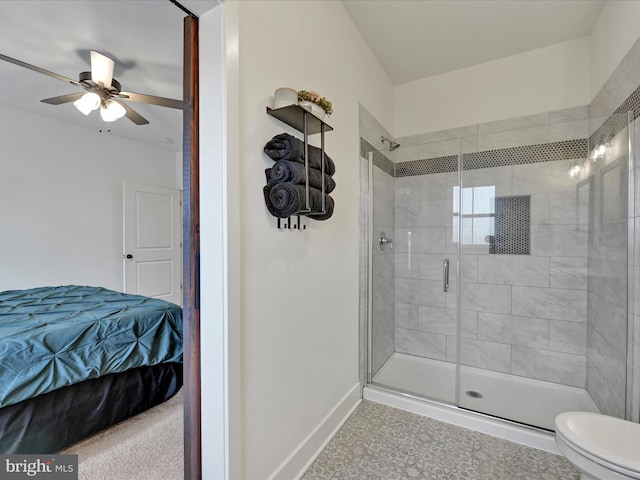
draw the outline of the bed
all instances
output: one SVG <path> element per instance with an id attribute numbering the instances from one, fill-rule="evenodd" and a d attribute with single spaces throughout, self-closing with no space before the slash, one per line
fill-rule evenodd
<path id="1" fill-rule="evenodd" d="M 94 434 L 171 398 L 182 387 L 182 309 L 176 305 L 162 300 L 117 292 L 100 287 L 70 285 L 0 292 L 0 453 L 55 453 Z"/>

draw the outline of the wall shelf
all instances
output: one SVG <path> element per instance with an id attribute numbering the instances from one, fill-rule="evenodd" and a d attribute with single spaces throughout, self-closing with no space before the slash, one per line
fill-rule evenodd
<path id="1" fill-rule="evenodd" d="M 285 107 L 274 109 L 267 106 L 266 109 L 267 113 L 299 131 L 304 133 L 304 118 L 306 112 L 307 124 L 307 135 L 321 133 L 323 124 L 325 133 L 334 129 L 333 128 L 307 110 L 298 105 L 290 105 Z"/>
<path id="2" fill-rule="evenodd" d="M 279 229 L 297 230 L 300 231 L 306 229 L 306 225 L 301 225 L 300 218 L 300 213 L 312 219 L 314 215 L 322 215 L 326 213 L 325 196 L 325 165 L 324 136 L 325 132 L 332 131 L 333 128 L 307 110 L 298 105 L 290 105 L 285 107 L 274 109 L 267 106 L 266 113 L 297 130 L 303 134 L 304 150 L 304 162 L 306 173 L 305 184 L 305 204 L 306 208 L 296 215 L 297 219 L 292 223 L 291 217 L 283 218 L 278 218 L 277 225 Z M 308 155 L 308 136 L 317 133 L 321 133 L 321 173 L 322 183 L 321 187 L 322 197 L 321 211 L 312 213 L 310 206 L 309 166 Z"/>

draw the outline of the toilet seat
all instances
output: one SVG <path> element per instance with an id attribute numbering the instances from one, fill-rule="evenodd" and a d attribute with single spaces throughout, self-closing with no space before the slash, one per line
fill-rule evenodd
<path id="1" fill-rule="evenodd" d="M 640 425 L 624 420 L 600 414 L 588 412 L 566 412 L 556 416 L 556 441 L 561 451 L 571 461 L 589 473 L 588 462 L 595 463 L 594 468 L 599 471 L 603 468 L 610 474 L 599 478 L 619 478 L 640 479 Z M 576 453 L 585 459 L 576 458 Z M 609 445 L 616 445 L 616 449 L 612 449 Z"/>

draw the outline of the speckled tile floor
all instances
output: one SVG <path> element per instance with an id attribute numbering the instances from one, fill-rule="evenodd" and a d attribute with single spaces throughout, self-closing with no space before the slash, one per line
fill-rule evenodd
<path id="1" fill-rule="evenodd" d="M 401 410 L 365 400 L 358 407 L 303 476 L 303 480 L 349 479 L 378 480 L 410 479 L 475 480 L 578 480 L 580 476 L 578 471 L 563 457 Z"/>

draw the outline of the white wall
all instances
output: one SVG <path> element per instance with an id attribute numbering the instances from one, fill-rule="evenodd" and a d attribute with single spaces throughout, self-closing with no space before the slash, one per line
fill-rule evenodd
<path id="1" fill-rule="evenodd" d="M 229 157 L 228 162 L 240 162 L 240 237 L 228 248 L 241 251 L 242 346 L 243 479 L 264 479 L 274 475 L 288 478 L 315 453 L 318 439 L 325 440 L 331 432 L 316 429 L 328 424 L 322 421 L 332 416 L 333 409 L 346 404 L 354 405 L 358 398 L 359 160 L 358 102 L 362 102 L 383 124 L 392 125 L 392 86 L 340 3 L 319 0 L 301 2 L 279 1 L 239 1 L 240 55 L 240 158 Z M 284 231 L 276 229 L 276 221 L 265 208 L 262 190 L 265 183 L 264 169 L 273 163 L 263 152 L 264 143 L 282 131 L 302 135 L 266 114 L 265 107 L 271 106 L 274 89 L 284 86 L 300 89 L 315 89 L 333 102 L 335 112 L 327 121 L 336 130 L 326 134 L 326 149 L 337 165 L 334 216 L 326 222 L 303 221 L 309 225 L 305 231 Z M 316 134 L 311 140 L 317 145 L 319 140 Z"/>
<path id="2" fill-rule="evenodd" d="M 0 290 L 17 289 L 48 285 L 73 284 L 99 285 L 116 290 L 122 290 L 122 181 L 176 188 L 176 154 L 103 133 L 44 118 L 0 105 L 1 156 L 0 161 L 0 216 L 2 220 L 0 239 Z"/>
<path id="3" fill-rule="evenodd" d="M 591 100 L 595 97 L 612 74 L 622 59 L 640 36 L 640 2 L 636 0 L 618 0 L 606 2 L 591 34 Z"/>
<path id="4" fill-rule="evenodd" d="M 585 105 L 590 103 L 590 41 L 589 36 L 447 73 L 407 83 L 394 87 L 394 136 L 400 137 L 538 113 Z"/>

